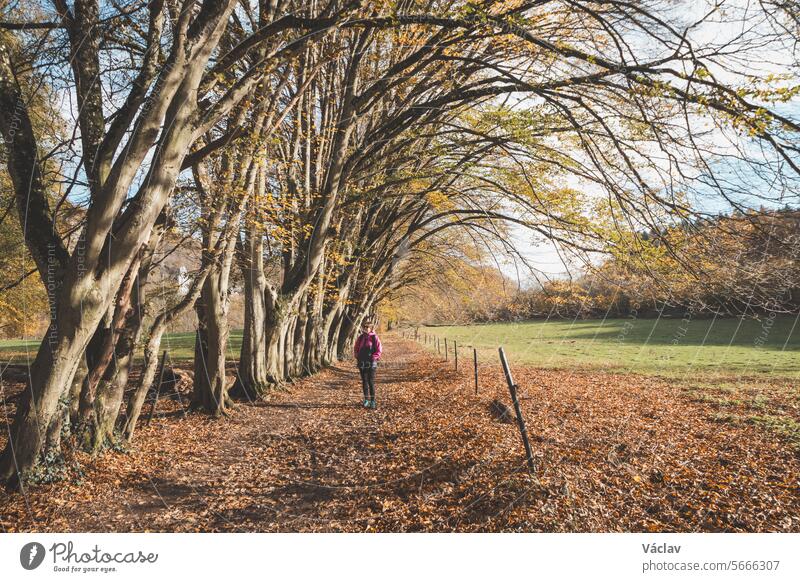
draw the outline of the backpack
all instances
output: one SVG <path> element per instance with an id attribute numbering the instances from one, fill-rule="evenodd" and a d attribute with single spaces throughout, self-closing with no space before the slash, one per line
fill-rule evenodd
<path id="1" fill-rule="evenodd" d="M 372 355 L 376 352 L 375 339 L 375 334 L 368 334 L 367 339 L 360 348 L 358 352 L 357 358 L 359 362 L 372 362 Z"/>

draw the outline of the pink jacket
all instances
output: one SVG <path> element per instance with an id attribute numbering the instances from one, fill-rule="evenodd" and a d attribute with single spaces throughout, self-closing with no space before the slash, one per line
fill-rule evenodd
<path id="1" fill-rule="evenodd" d="M 364 347 L 371 347 L 373 351 L 371 357 L 372 361 L 376 361 L 380 359 L 382 352 L 382 348 L 380 340 L 375 332 L 371 332 L 367 334 L 363 333 L 359 335 L 354 345 L 354 356 L 357 360 L 358 358 L 360 350 Z"/>

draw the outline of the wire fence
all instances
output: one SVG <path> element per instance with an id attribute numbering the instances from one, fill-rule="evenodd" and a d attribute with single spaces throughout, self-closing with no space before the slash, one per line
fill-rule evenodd
<path id="1" fill-rule="evenodd" d="M 535 472 L 532 447 L 531 447 L 526 425 L 519 401 L 518 387 L 514 381 L 511 369 L 502 346 L 498 346 L 498 354 L 509 391 L 518 427 L 525 452 L 528 468 L 531 473 Z M 446 337 L 442 338 L 424 331 L 421 334 L 418 328 L 400 330 L 401 337 L 423 343 L 426 346 L 435 347 L 437 354 L 442 355 L 443 348 L 444 362 L 449 362 L 451 353 L 455 371 L 458 372 L 459 364 L 459 347 L 456 340 L 450 340 Z M 472 346 L 473 371 L 475 394 L 479 395 L 479 368 L 477 348 Z"/>

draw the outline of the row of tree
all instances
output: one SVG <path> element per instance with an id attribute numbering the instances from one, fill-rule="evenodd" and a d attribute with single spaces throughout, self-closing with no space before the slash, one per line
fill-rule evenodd
<path id="1" fill-rule="evenodd" d="M 488 252 L 517 253 L 509 233 L 520 226 L 577 251 L 597 251 L 648 225 L 659 225 L 694 212 L 686 196 L 693 177 L 714 175 L 714 148 L 699 120 L 711 121 L 726 137 L 725 158 L 754 164 L 789 193 L 798 174 L 797 121 L 769 104 L 790 102 L 799 91 L 787 75 L 731 77 L 727 57 L 737 49 L 737 66 L 768 42 L 790 52 L 796 13 L 765 2 L 757 15 L 710 10 L 726 18 L 751 20 L 757 33 L 704 44 L 692 35 L 708 18 L 684 23 L 671 2 L 395 0 L 133 0 L 113 2 L 54 0 L 52 7 L 23 0 L 4 5 L 5 20 L 0 25 L 0 124 L 13 204 L 24 243 L 22 275 L 35 271 L 45 290 L 50 318 L 0 460 L 0 480 L 18 486 L 42 458 L 54 458 L 68 433 L 88 450 L 99 451 L 119 432 L 130 441 L 148 389 L 154 379 L 162 337 L 176 319 L 194 309 L 197 321 L 193 407 L 222 417 L 236 396 L 258 398 L 288 379 L 313 372 L 347 351 L 361 322 L 385 299 L 438 274 L 444 264 Z M 189 275 L 169 300 L 152 301 L 154 269 L 177 241 L 198 252 Z M 234 386 L 225 376 L 231 291 L 240 279 L 245 309 L 242 350 Z M 143 346 L 144 364 L 134 386 L 128 386 L 138 346 Z M 706 187 L 721 198 L 731 198 L 733 190 L 720 181 Z M 747 153 L 754 141 L 763 147 L 757 159 Z"/>

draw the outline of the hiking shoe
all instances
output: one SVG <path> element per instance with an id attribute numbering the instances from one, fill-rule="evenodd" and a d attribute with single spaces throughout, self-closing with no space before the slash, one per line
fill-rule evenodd
<path id="1" fill-rule="evenodd" d="M 374 399 L 369 402 L 369 407 L 372 409 L 376 409 L 376 402 Z"/>
<path id="2" fill-rule="evenodd" d="M 369 408 L 370 406 L 370 401 L 367 399 L 365 399 L 363 403 L 363 405 L 365 408 Z"/>

